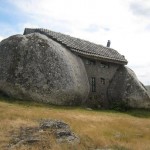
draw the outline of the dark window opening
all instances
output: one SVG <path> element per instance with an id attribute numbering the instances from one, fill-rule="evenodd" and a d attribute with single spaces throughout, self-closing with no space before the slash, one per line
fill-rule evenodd
<path id="1" fill-rule="evenodd" d="M 103 78 L 101 78 L 101 84 L 105 85 L 103 84 L 105 84 L 105 79 Z"/>
<path id="2" fill-rule="evenodd" d="M 92 92 L 96 92 L 96 79 L 97 78 L 93 77 L 91 79 L 91 84 L 92 90 L 91 88 Z"/>
<path id="3" fill-rule="evenodd" d="M 109 68 L 109 64 L 104 62 L 101 62 L 101 68 Z"/>
<path id="4" fill-rule="evenodd" d="M 86 60 L 86 64 L 89 65 L 95 65 L 96 63 L 96 61 L 94 60 L 88 60 L 90 59 Z"/>

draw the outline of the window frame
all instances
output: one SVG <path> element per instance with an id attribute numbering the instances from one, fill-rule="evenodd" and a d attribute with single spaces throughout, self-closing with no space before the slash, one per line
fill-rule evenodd
<path id="1" fill-rule="evenodd" d="M 101 84 L 105 85 L 106 83 L 106 82 L 105 78 L 100 78 L 101 80 Z"/>
<path id="2" fill-rule="evenodd" d="M 86 65 L 96 65 L 96 61 L 95 60 L 87 59 L 86 60 Z"/>
<path id="3" fill-rule="evenodd" d="M 101 68 L 109 68 L 110 67 L 108 63 L 102 62 L 100 64 Z"/>
<path id="4" fill-rule="evenodd" d="M 95 77 L 91 77 L 91 90 L 92 92 L 96 92 L 96 78 Z"/>

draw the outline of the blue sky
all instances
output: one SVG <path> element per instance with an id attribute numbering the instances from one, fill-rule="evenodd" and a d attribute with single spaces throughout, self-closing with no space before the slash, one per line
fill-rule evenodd
<path id="1" fill-rule="evenodd" d="M 141 81 L 145 84 L 150 84 L 150 30 L 150 0 L 85 0 L 0 0 L 0 40 L 8 37 L 14 34 L 22 34 L 25 27 L 30 27 L 34 28 L 39 27 L 45 28 L 56 31 L 62 32 L 70 35 L 88 40 L 99 44 L 106 45 L 107 40 L 111 40 L 111 47 L 115 49 L 122 54 L 125 55 L 126 59 L 129 61 L 128 66 L 135 71 L 140 81 Z"/>

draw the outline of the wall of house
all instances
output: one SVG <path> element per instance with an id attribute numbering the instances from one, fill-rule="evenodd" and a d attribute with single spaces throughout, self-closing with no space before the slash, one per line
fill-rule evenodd
<path id="1" fill-rule="evenodd" d="M 101 107 L 107 107 L 108 105 L 107 91 L 109 84 L 115 73 L 117 69 L 120 65 L 115 64 L 101 61 L 97 60 L 93 60 L 88 58 L 82 57 L 81 57 L 84 63 L 88 77 L 90 86 L 90 90 L 89 97 L 87 101 L 87 102 L 91 107 L 91 105 Z M 95 86 L 95 89 L 93 89 L 93 86 Z M 94 80 L 96 81 L 91 81 Z M 96 83 L 93 83 L 94 82 Z"/>

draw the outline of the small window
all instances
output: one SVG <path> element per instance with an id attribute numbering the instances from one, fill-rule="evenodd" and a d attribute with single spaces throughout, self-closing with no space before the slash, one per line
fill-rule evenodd
<path id="1" fill-rule="evenodd" d="M 89 65 L 90 65 L 90 61 L 88 60 L 86 60 L 86 64 Z"/>
<path id="2" fill-rule="evenodd" d="M 97 78 L 93 77 L 91 79 L 91 86 L 92 90 L 91 88 L 92 92 L 96 92 L 96 79 Z"/>
<path id="3" fill-rule="evenodd" d="M 95 60 L 88 60 L 90 59 L 86 60 L 86 64 L 89 65 L 95 65 L 96 64 Z"/>
<path id="4" fill-rule="evenodd" d="M 91 65 L 95 65 L 97 63 L 93 60 L 89 60 L 91 61 Z"/>
<path id="5" fill-rule="evenodd" d="M 101 84 L 105 85 L 103 84 L 105 84 L 105 79 L 103 78 L 101 78 Z"/>
<path id="6" fill-rule="evenodd" d="M 107 63 L 101 62 L 101 68 L 109 68 L 109 64 Z"/>

